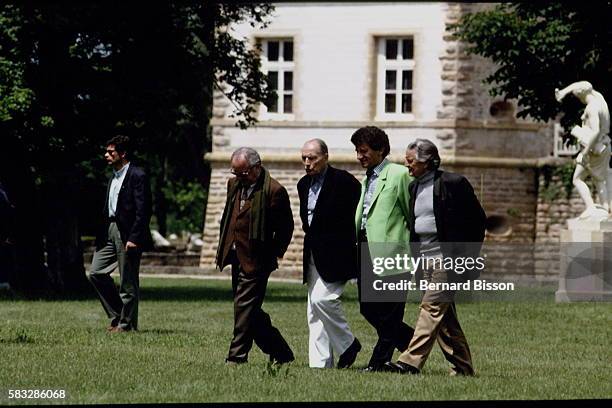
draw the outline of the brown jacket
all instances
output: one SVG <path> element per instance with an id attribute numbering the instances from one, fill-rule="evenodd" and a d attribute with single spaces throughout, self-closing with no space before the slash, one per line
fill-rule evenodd
<path id="1" fill-rule="evenodd" d="M 286 189 L 274 179 L 270 179 L 270 194 L 266 203 L 266 209 L 265 242 L 263 247 L 255 249 L 253 243 L 249 241 L 249 232 L 251 212 L 251 203 L 253 195 L 257 190 L 262 188 L 262 184 L 259 180 L 254 190 L 245 202 L 242 210 L 239 209 L 240 193 L 239 187 L 233 201 L 230 194 L 237 182 L 236 178 L 228 179 L 228 196 L 224 212 L 224 216 L 221 221 L 221 229 L 225 224 L 227 231 L 220 231 L 219 250 L 217 256 L 217 265 L 221 270 L 232 261 L 228 257 L 233 242 L 235 242 L 237 256 L 241 266 L 245 273 L 269 273 L 278 268 L 277 257 L 282 257 L 287 249 L 293 235 L 294 223 L 289 199 Z M 225 222 L 225 217 L 231 217 L 228 223 Z"/>

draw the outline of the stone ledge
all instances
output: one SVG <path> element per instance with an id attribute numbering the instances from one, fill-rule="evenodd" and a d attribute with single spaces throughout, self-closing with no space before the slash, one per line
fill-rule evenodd
<path id="1" fill-rule="evenodd" d="M 549 126 L 536 123 L 527 123 L 517 122 L 513 123 L 503 122 L 495 123 L 497 122 L 472 121 L 464 119 L 445 119 L 447 120 L 423 121 L 314 121 L 260 121 L 253 127 L 258 128 L 359 128 L 365 126 L 375 125 L 382 128 L 435 128 L 472 129 L 501 130 L 513 131 L 520 130 L 530 130 L 537 131 Z M 224 119 L 213 119 L 210 124 L 214 127 L 223 127 L 236 128 L 235 121 Z"/>
<path id="2" fill-rule="evenodd" d="M 484 167 L 507 168 L 539 168 L 548 165 L 561 165 L 571 161 L 571 159 L 548 157 L 530 159 L 512 158 L 489 157 L 475 156 L 450 156 L 442 155 L 441 160 L 444 165 L 457 166 Z M 271 162 L 297 164 L 302 165 L 296 147 L 296 153 L 268 152 L 262 151 L 260 154 L 263 162 Z M 226 151 L 224 152 L 210 152 L 205 154 L 204 160 L 213 163 L 229 163 L 232 151 Z M 338 154 L 330 154 L 330 161 L 337 163 L 349 163 L 357 165 L 356 154 L 340 153 Z M 390 154 L 389 159 L 394 162 L 403 164 L 404 160 L 403 155 L 394 154 Z"/>

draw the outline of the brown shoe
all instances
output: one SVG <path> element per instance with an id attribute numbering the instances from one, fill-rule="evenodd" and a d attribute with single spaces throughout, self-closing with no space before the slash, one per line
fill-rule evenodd
<path id="1" fill-rule="evenodd" d="M 132 330 L 121 328 L 123 327 L 117 326 L 110 330 L 110 333 L 123 333 L 131 331 Z"/>

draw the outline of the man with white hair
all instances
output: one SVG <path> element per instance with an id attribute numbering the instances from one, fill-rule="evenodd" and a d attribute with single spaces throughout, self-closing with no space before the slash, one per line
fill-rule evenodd
<path id="1" fill-rule="evenodd" d="M 228 179 L 226 203 L 221 221 L 220 237 L 217 254 L 217 265 L 220 269 L 231 264 L 234 307 L 234 331 L 226 362 L 230 365 L 246 363 L 254 341 L 261 350 L 269 356 L 271 362 L 280 364 L 294 361 L 293 352 L 277 328 L 273 326 L 269 315 L 261 309 L 270 273 L 278 268 L 278 260 L 283 257 L 291 240 L 294 226 L 293 217 L 286 189 L 262 166 L 259 154 L 253 148 L 241 147 L 232 154 L 230 171 L 235 177 Z"/>
<path id="2" fill-rule="evenodd" d="M 357 277 L 357 259 L 356 232 L 354 226 L 354 215 L 360 196 L 361 186 L 355 177 L 345 170 L 337 169 L 328 164 L 328 147 L 322 139 L 311 139 L 304 144 L 300 153 L 306 175 L 300 179 L 297 186 L 300 200 L 300 215 L 305 233 L 303 255 L 303 281 L 308 284 L 308 294 L 307 313 L 309 329 L 309 366 L 315 368 L 329 368 L 334 366 L 334 356 L 338 357 L 337 368 L 348 368 L 353 364 L 361 347 L 359 340 L 352 334 L 342 308 L 340 299 L 347 280 Z"/>
<path id="3" fill-rule="evenodd" d="M 436 146 L 428 139 L 418 139 L 407 147 L 405 160 L 410 173 L 415 179 L 409 186 L 410 197 L 409 212 L 411 218 L 409 222 L 410 238 L 413 256 L 431 260 L 464 257 L 477 257 L 480 250 L 480 245 L 484 238 L 486 216 L 468 180 L 462 175 L 439 170 L 441 160 Z M 389 362 L 385 364 L 385 371 L 415 374 L 420 372 L 436 340 L 440 346 L 446 359 L 452 364 L 451 375 L 473 375 L 474 371 L 469 347 L 457 317 L 453 291 L 426 290 L 423 295 L 413 336 L 406 350 L 402 352 L 397 363 Z M 422 264 L 417 272 L 417 280 L 423 279 L 430 283 L 456 282 L 466 278 L 458 272 L 441 269 L 442 263 L 433 261 Z"/>

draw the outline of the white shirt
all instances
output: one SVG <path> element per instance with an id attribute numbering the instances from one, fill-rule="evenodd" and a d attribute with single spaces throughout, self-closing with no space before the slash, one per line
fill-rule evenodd
<path id="1" fill-rule="evenodd" d="M 129 162 L 117 171 L 113 171 L 114 175 L 113 179 L 112 179 L 109 191 L 109 197 L 108 201 L 109 209 L 109 217 L 112 217 L 116 215 L 116 211 L 118 198 L 119 193 L 124 179 L 130 164 Z"/>

